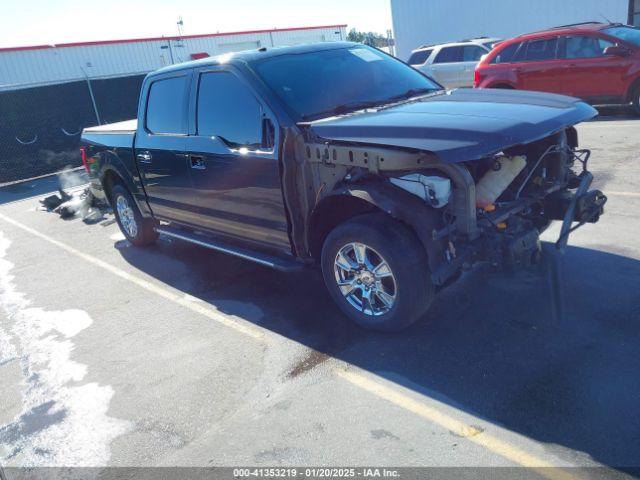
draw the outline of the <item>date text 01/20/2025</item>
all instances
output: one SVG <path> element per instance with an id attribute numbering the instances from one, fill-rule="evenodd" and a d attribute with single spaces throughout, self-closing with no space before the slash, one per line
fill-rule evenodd
<path id="1" fill-rule="evenodd" d="M 271 478 L 293 478 L 297 477 L 304 478 L 399 478 L 399 472 L 393 469 L 369 467 L 363 468 L 306 468 L 302 469 L 294 468 L 240 468 L 234 469 L 233 474 L 234 478 L 246 478 L 250 477 Z"/>

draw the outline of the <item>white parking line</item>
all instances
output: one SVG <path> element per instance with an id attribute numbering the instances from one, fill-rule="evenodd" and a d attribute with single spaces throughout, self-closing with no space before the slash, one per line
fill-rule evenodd
<path id="1" fill-rule="evenodd" d="M 210 307 L 193 302 L 185 298 L 182 294 L 178 294 L 133 275 L 110 264 L 67 245 L 0 213 L 0 219 L 52 244 L 80 258 L 136 285 L 144 289 L 194 312 L 205 316 L 217 322 L 242 333 L 257 339 L 262 339 L 264 335 L 263 330 L 248 321 L 235 317 L 229 317 Z"/>

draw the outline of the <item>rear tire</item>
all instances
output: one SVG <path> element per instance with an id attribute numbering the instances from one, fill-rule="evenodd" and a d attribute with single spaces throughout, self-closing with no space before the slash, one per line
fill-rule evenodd
<path id="1" fill-rule="evenodd" d="M 413 232 L 402 224 L 383 214 L 374 213 L 358 216 L 336 227 L 327 237 L 323 245 L 321 261 L 323 277 L 328 291 L 343 313 L 360 326 L 366 329 L 388 332 L 401 330 L 412 324 L 424 314 L 433 300 L 435 289 L 431 280 L 425 251 Z"/>
<path id="2" fill-rule="evenodd" d="M 636 116 L 640 116 L 640 85 L 636 86 L 632 94 L 632 104 L 633 110 L 636 115 Z"/>
<path id="3" fill-rule="evenodd" d="M 109 197 L 110 197 L 116 219 L 121 231 L 129 242 L 136 246 L 146 246 L 154 243 L 158 239 L 158 234 L 155 228 L 155 220 L 143 217 L 131 194 L 122 184 L 116 183 L 111 190 Z"/>

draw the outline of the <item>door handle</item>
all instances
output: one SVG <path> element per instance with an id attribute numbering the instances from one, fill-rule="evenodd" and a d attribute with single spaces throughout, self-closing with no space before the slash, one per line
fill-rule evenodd
<path id="1" fill-rule="evenodd" d="M 191 168 L 204 170 L 206 168 L 203 156 L 197 155 L 189 155 L 191 166 Z"/>
<path id="2" fill-rule="evenodd" d="M 137 157 L 138 161 L 142 163 L 147 163 L 147 164 L 151 163 L 152 159 L 152 155 L 148 152 L 140 152 L 142 153 L 138 153 L 136 157 Z"/>

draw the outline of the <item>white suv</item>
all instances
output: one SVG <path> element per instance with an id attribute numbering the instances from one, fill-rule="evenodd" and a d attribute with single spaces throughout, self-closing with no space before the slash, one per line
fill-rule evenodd
<path id="1" fill-rule="evenodd" d="M 448 89 L 473 86 L 474 74 L 475 67 L 483 55 L 487 54 L 500 39 L 483 37 L 451 43 L 436 45 L 427 45 L 414 50 L 407 63 L 426 74 Z"/>

